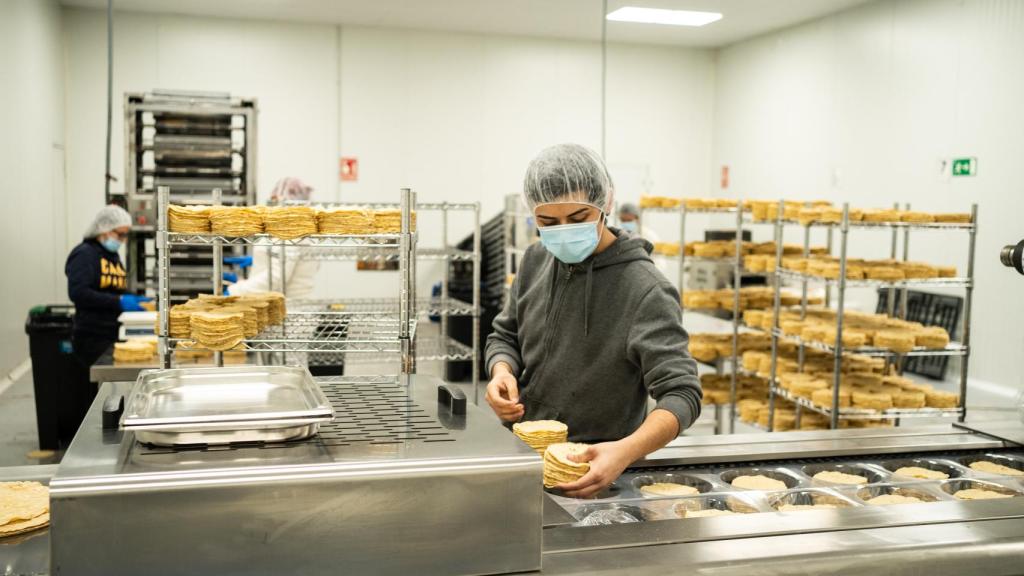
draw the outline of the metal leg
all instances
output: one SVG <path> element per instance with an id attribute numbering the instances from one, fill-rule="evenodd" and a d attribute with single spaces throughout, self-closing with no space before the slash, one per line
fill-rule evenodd
<path id="1" fill-rule="evenodd" d="M 678 282 L 678 286 L 680 298 L 685 290 L 685 255 L 686 233 L 686 223 L 687 211 L 684 200 L 680 202 L 680 236 L 679 259 Z M 681 314 L 685 314 L 685 309 L 682 308 L 682 301 L 680 304 L 682 310 Z"/>
<path id="2" fill-rule="evenodd" d="M 213 294 L 219 296 L 223 294 L 223 244 L 219 237 L 214 240 L 212 248 L 213 270 L 212 274 Z M 217 206 L 221 205 L 221 198 L 222 192 L 219 188 L 212 191 L 213 204 Z M 223 353 L 220 351 L 214 351 L 214 364 L 219 367 L 223 367 Z"/>
<path id="3" fill-rule="evenodd" d="M 157 305 L 159 325 L 158 342 L 158 350 L 163 368 L 170 368 L 172 352 L 169 345 L 169 266 L 170 260 L 169 255 L 167 215 L 169 194 L 169 188 L 165 186 L 160 186 L 157 192 L 157 201 L 158 223 L 155 240 L 158 262 L 158 282 Z"/>
<path id="4" fill-rule="evenodd" d="M 776 248 L 776 271 L 773 277 L 773 320 L 770 333 L 771 339 L 771 347 L 769 385 L 769 413 L 767 429 L 770 433 L 774 428 L 775 400 L 775 394 L 777 383 L 778 342 L 779 334 L 779 321 L 781 297 L 781 276 L 778 272 L 781 268 L 781 263 L 783 248 L 783 233 L 782 222 L 784 214 L 784 201 L 780 200 L 778 206 L 775 228 Z"/>
<path id="5" fill-rule="evenodd" d="M 730 433 L 735 433 L 737 392 L 737 370 L 739 365 L 738 360 L 739 352 L 738 333 L 740 317 L 740 292 L 742 276 L 742 239 L 743 221 L 742 200 L 738 200 L 737 209 L 733 278 L 733 284 L 734 292 L 733 296 L 732 341 L 732 367 L 730 375 L 730 423 L 729 427 Z"/>
<path id="6" fill-rule="evenodd" d="M 837 429 L 839 418 L 839 403 L 841 380 L 842 358 L 842 334 L 843 328 L 847 262 L 847 244 L 849 228 L 849 204 L 844 202 L 841 227 L 840 252 L 840 266 L 838 286 L 838 297 L 836 323 L 836 334 L 834 354 L 833 395 L 830 429 Z"/>
<path id="7" fill-rule="evenodd" d="M 480 337 L 481 295 L 480 291 L 482 258 L 481 251 L 480 204 L 475 202 L 474 209 L 473 265 L 473 285 L 472 348 L 473 355 L 472 364 L 472 382 L 474 394 L 474 404 L 479 404 L 480 364 L 480 352 L 481 348 Z"/>
<path id="8" fill-rule="evenodd" d="M 400 371 L 406 385 L 412 384 L 409 376 L 415 372 L 415 359 L 412 341 L 411 318 L 414 305 L 413 297 L 412 258 L 414 247 L 414 240 L 411 231 L 411 207 L 415 204 L 414 196 L 411 190 L 405 187 L 401 191 L 401 225 L 399 261 L 400 273 L 399 304 L 399 338 L 401 349 L 401 362 Z"/>
<path id="9" fill-rule="evenodd" d="M 441 312 L 440 319 L 440 341 L 442 344 L 442 350 L 447 350 L 449 339 L 449 333 L 448 329 L 449 323 L 448 311 L 449 307 L 449 285 L 448 278 L 451 267 L 452 261 L 450 257 L 446 256 L 443 261 L 445 265 L 445 270 L 442 278 L 441 287 L 440 308 Z M 447 202 L 443 202 L 441 206 L 442 224 L 442 247 L 445 253 L 448 254 L 449 249 L 448 236 L 448 211 Z M 449 361 L 443 363 L 446 369 L 449 363 Z"/>
<path id="10" fill-rule="evenodd" d="M 961 358 L 960 383 L 960 395 L 959 406 L 961 412 L 958 419 L 962 423 L 966 417 L 966 404 L 968 373 L 968 362 L 971 351 L 970 344 L 974 273 L 976 239 L 978 208 L 977 204 L 972 204 L 971 215 L 971 227 L 969 231 L 969 244 L 967 278 L 968 282 L 965 291 L 964 311 L 961 342 L 964 347 L 964 354 Z"/>

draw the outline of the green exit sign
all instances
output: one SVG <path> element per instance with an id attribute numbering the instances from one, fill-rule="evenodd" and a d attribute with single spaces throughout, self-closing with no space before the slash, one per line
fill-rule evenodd
<path id="1" fill-rule="evenodd" d="M 966 158 L 954 158 L 952 161 L 952 176 L 975 176 L 977 171 L 977 159 L 973 157 Z"/>

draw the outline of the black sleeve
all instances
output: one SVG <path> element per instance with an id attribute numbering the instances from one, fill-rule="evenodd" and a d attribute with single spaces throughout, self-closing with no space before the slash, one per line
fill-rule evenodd
<path id="1" fill-rule="evenodd" d="M 118 294 L 103 292 L 98 289 L 100 278 L 100 270 L 99 259 L 93 254 L 86 250 L 76 250 L 70 255 L 66 265 L 66 273 L 68 281 L 68 295 L 77 308 L 117 311 L 121 311 L 120 298 Z"/>

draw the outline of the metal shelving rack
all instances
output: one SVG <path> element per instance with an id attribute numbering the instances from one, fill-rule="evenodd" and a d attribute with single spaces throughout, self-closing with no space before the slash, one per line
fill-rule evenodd
<path id="1" fill-rule="evenodd" d="M 769 431 L 774 423 L 775 395 L 797 403 L 797 425 L 801 410 L 806 409 L 828 416 L 833 429 L 837 428 L 839 420 L 856 419 L 881 419 L 899 421 L 905 418 L 927 418 L 954 416 L 962 422 L 966 415 L 966 404 L 971 312 L 974 281 L 974 267 L 977 221 L 977 204 L 971 205 L 971 223 L 924 223 L 851 221 L 849 217 L 849 203 L 843 203 L 841 222 L 815 222 L 804 224 L 784 218 L 784 203 L 780 200 L 775 224 L 777 243 L 774 295 L 769 408 Z M 843 321 L 846 289 L 854 287 L 888 288 L 888 315 L 894 316 L 895 290 L 911 286 L 959 287 L 965 290 L 961 343 L 952 342 L 944 349 L 918 348 L 903 354 L 882 348 L 872 347 L 849 348 L 842 345 Z M 899 367 L 904 356 L 961 356 L 959 386 L 959 406 L 954 409 L 893 409 L 878 411 L 854 408 L 838 408 L 842 359 L 847 353 L 886 358 L 886 370 L 892 360 Z M 899 280 L 850 280 L 846 278 L 848 238 L 850 229 L 891 231 L 891 259 L 897 259 L 899 232 L 903 232 L 902 261 L 909 260 L 910 231 L 915 230 L 967 231 L 969 236 L 967 277 Z M 799 280 L 804 286 L 800 309 L 802 318 L 806 317 L 808 282 L 815 282 L 837 290 L 836 338 L 835 345 L 804 341 L 800 338 L 783 334 L 779 326 L 781 283 L 783 278 Z M 803 370 L 804 348 L 812 348 L 833 354 L 834 358 L 832 407 L 820 407 L 803 398 L 797 397 L 778 386 L 777 372 L 778 342 L 782 338 L 799 345 L 798 366 Z M 782 243 L 783 229 L 787 224 L 804 226 L 804 257 L 809 254 L 810 229 L 815 226 L 828 228 L 831 249 L 832 229 L 840 232 L 839 278 L 831 279 L 784 270 L 782 266 Z M 907 289 L 902 289 L 900 315 L 905 320 L 907 309 Z M 911 209 L 908 203 L 903 209 Z"/>
<path id="2" fill-rule="evenodd" d="M 256 144 L 258 107 L 255 99 L 233 97 L 227 93 L 156 91 L 151 93 L 125 93 L 125 203 L 134 220 L 128 244 L 128 257 L 134 271 L 129 278 L 129 291 L 157 290 L 157 271 L 153 238 L 158 217 L 155 210 L 157 187 L 168 186 L 170 201 L 193 204 L 212 203 L 214 190 L 219 190 L 222 204 L 249 205 L 256 203 Z M 174 298 L 181 299 L 213 288 L 210 284 L 211 253 L 208 247 L 191 245 L 174 252 Z"/>
<path id="3" fill-rule="evenodd" d="M 691 214 L 734 214 L 736 218 L 735 253 L 733 257 L 719 259 L 699 258 L 703 261 L 722 261 L 731 263 L 733 267 L 732 349 L 731 358 L 732 369 L 730 373 L 730 402 L 729 433 L 734 433 L 737 416 L 736 406 L 737 400 L 737 369 L 739 365 L 738 343 L 741 318 L 740 301 L 741 280 L 745 272 L 743 265 L 742 243 L 744 223 L 744 203 L 742 199 L 738 199 L 735 207 L 724 208 L 688 208 L 683 198 L 678 207 L 640 207 L 641 214 L 639 232 L 642 236 L 645 213 L 660 213 L 679 214 L 680 225 L 679 229 L 678 284 L 679 293 L 682 295 L 685 285 L 687 258 L 685 252 L 687 216 Z M 682 314 L 688 312 L 704 313 L 714 316 L 709 310 L 692 309 L 686 310 L 680 303 Z M 724 363 L 717 362 L 713 366 L 720 375 Z M 715 428 L 721 429 L 720 422 Z M 716 411 L 716 415 L 720 415 L 720 411 Z"/>
<path id="4" fill-rule="evenodd" d="M 413 299 L 412 313 L 419 320 L 432 316 L 440 317 L 440 337 L 435 339 L 420 335 L 416 342 L 416 360 L 421 361 L 472 362 L 474 403 L 479 402 L 480 290 L 480 203 L 415 203 L 415 212 L 440 212 L 442 220 L 442 247 L 415 247 L 409 264 L 415 270 L 415 261 L 471 262 L 473 267 L 473 301 L 468 303 L 449 296 L 449 276 L 447 272 L 443 275 L 441 297 Z M 326 244 L 315 244 L 319 249 L 298 251 L 299 260 L 331 261 L 401 262 L 401 253 L 394 250 L 394 246 L 385 241 L 378 244 L 376 235 L 360 236 L 358 245 L 338 245 L 341 237 L 335 236 Z M 324 300 L 300 300 L 294 304 L 301 309 L 317 311 L 333 305 L 339 309 L 331 313 L 341 317 L 363 318 L 367 316 L 382 317 L 396 314 L 400 308 L 398 299 L 373 298 L 341 299 Z M 460 250 L 449 243 L 449 213 L 453 211 L 473 212 L 473 251 Z M 287 296 L 285 278 L 287 260 L 286 249 L 293 246 L 300 247 L 309 244 L 275 241 L 267 244 L 271 263 L 275 257 L 279 265 L 281 284 L 279 291 Z M 472 346 L 467 346 L 448 336 L 448 318 L 458 316 L 472 317 Z M 290 201 L 287 205 L 305 205 L 326 209 L 400 209 L 399 203 L 350 203 L 300 202 Z M 360 354 L 352 360 L 377 362 L 386 359 L 391 350 L 379 350 L 380 354 Z M 273 287 L 274 276 L 271 264 L 268 282 Z"/>
<path id="5" fill-rule="evenodd" d="M 368 312 L 340 314 L 328 311 L 314 313 L 300 309 L 287 314 L 281 325 L 269 327 L 256 337 L 244 339 L 241 349 L 261 353 L 322 352 L 372 354 L 390 353 L 400 355 L 401 374 L 413 374 L 416 370 L 415 328 L 414 305 L 416 301 L 414 256 L 417 236 L 412 227 L 411 216 L 416 194 L 407 188 L 401 190 L 401 228 L 398 234 L 350 235 L 313 235 L 291 240 L 283 240 L 264 234 L 242 237 L 228 237 L 211 234 L 185 234 L 169 232 L 167 221 L 167 208 L 169 204 L 169 188 L 160 186 L 157 195 L 158 224 L 157 229 L 159 351 L 164 367 L 169 367 L 174 346 L 183 339 L 170 338 L 168 334 L 170 283 L 170 250 L 177 246 L 209 246 L 213 248 L 214 264 L 212 275 L 214 294 L 221 294 L 222 250 L 224 245 L 258 247 L 300 247 L 314 249 L 389 249 L 399 261 L 400 283 L 394 310 L 383 313 Z M 215 364 L 223 365 L 222 352 L 215 352 Z M 213 203 L 218 205 L 220 198 L 219 190 L 214 190 Z"/>

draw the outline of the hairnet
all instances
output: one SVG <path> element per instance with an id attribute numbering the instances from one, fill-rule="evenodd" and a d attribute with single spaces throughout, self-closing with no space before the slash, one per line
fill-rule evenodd
<path id="1" fill-rule="evenodd" d="M 557 202 L 578 202 L 591 204 L 605 211 L 610 210 L 613 191 L 613 183 L 602 159 L 596 152 L 577 144 L 559 144 L 543 150 L 528 166 L 524 183 L 524 201 L 531 211 L 539 205 Z"/>
<path id="2" fill-rule="evenodd" d="M 302 200 L 309 200 L 312 192 L 313 188 L 304 183 L 301 179 L 294 177 L 286 177 L 279 180 L 276 184 L 271 194 L 271 201 Z"/>
<path id="3" fill-rule="evenodd" d="M 86 238 L 93 238 L 117 228 L 124 227 L 132 225 L 132 219 L 130 214 L 125 210 L 119 206 L 111 204 L 104 207 L 97 213 L 84 236 Z"/>
<path id="4" fill-rule="evenodd" d="M 631 203 L 623 203 L 619 209 L 619 216 L 628 215 L 632 216 L 639 217 L 639 209 L 635 204 Z"/>

